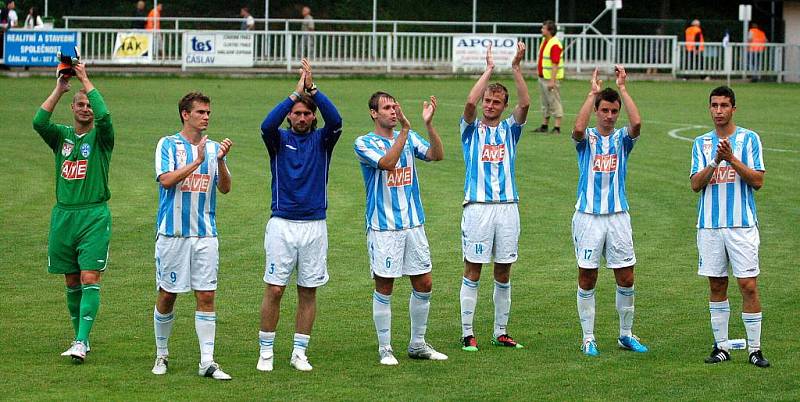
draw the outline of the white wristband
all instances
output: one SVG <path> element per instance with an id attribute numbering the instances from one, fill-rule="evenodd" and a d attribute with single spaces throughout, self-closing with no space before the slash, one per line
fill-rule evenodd
<path id="1" fill-rule="evenodd" d="M 715 159 L 711 161 L 708 165 L 708 166 L 712 168 L 716 168 L 718 165 L 717 161 Z"/>

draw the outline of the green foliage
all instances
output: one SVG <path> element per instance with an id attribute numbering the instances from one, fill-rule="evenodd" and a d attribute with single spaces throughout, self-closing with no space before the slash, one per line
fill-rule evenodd
<path id="1" fill-rule="evenodd" d="M 761 288 L 764 311 L 763 348 L 774 367 L 762 371 L 746 363 L 745 352 L 733 351 L 733 362 L 711 367 L 701 362 L 711 349 L 706 282 L 696 275 L 695 225 L 697 196 L 689 189 L 690 143 L 667 136 L 670 130 L 703 125 L 677 134 L 691 138 L 711 128 L 706 96 L 716 82 L 631 82 L 628 86 L 643 116 L 642 136 L 630 158 L 628 190 L 638 263 L 635 332 L 652 351 L 641 356 L 616 349 L 617 317 L 614 307 L 613 274 L 603 268 L 598 282 L 596 331 L 601 357 L 589 360 L 579 353 L 580 329 L 575 306 L 576 275 L 570 232 L 577 176 L 574 147 L 568 136 L 536 135 L 530 131 L 540 123 L 535 82 L 529 82 L 534 102 L 518 152 L 517 168 L 522 228 L 519 263 L 514 264 L 510 333 L 527 347 L 513 352 L 489 345 L 492 321 L 491 281 L 488 267 L 481 285 L 475 327 L 481 352 L 467 355 L 460 350 L 459 291 L 462 270 L 459 229 L 464 172 L 457 124 L 471 80 L 317 79 L 320 88 L 334 100 L 344 118 L 344 133 L 334 153 L 329 188 L 329 284 L 319 291 L 319 308 L 309 353 L 315 371 L 299 374 L 288 365 L 296 299 L 293 289 L 286 292 L 276 343 L 275 372 L 257 373 L 259 307 L 263 291 L 263 230 L 269 215 L 269 167 L 258 127 L 268 111 L 293 90 L 295 79 L 145 78 L 94 78 L 111 109 L 117 134 L 111 169 L 113 232 L 109 270 L 104 276 L 100 312 L 92 334 L 92 352 L 83 366 L 74 366 L 58 354 L 69 345 L 72 331 L 66 311 L 63 278 L 46 274 L 46 247 L 49 212 L 54 200 L 52 154 L 31 127 L 32 114 L 53 88 L 54 80 L 41 78 L 0 79 L 4 92 L 2 141 L 7 152 L 0 162 L 5 189 L 0 207 L 0 248 L 4 267 L 1 352 L 8 365 L 0 380 L 1 397 L 15 400 L 70 399 L 119 400 L 281 399 L 314 400 L 578 400 L 705 400 L 800 399 L 796 378 L 800 363 L 794 356 L 798 321 L 795 283 L 800 195 L 795 184 L 798 158 L 795 103 L 800 93 L 798 85 L 737 84 L 737 123 L 761 133 L 768 172 L 756 199 L 761 226 Z M 168 376 L 153 377 L 154 232 L 157 197 L 152 155 L 158 138 L 178 131 L 177 100 L 189 90 L 202 90 L 212 97 L 211 139 L 231 138 L 235 144 L 228 158 L 234 189 L 217 200 L 221 256 L 216 359 L 235 380 L 221 384 L 197 377 L 198 346 L 193 326 L 191 294 L 178 297 Z M 379 366 L 371 309 L 371 288 L 363 224 L 364 188 L 351 143 L 372 128 L 365 101 L 378 89 L 389 90 L 403 105 L 414 127 L 423 132 L 420 103 L 431 93 L 440 97 L 435 123 L 444 140 L 446 161 L 418 165 L 434 267 L 434 290 L 427 340 L 451 358 L 445 362 L 410 361 L 403 353 L 408 337 L 408 280 L 397 282 L 393 307 L 393 343 L 401 365 L 391 368 Z M 562 92 L 566 114 L 562 129 L 567 133 L 589 87 L 587 82 L 565 81 Z M 731 338 L 744 337 L 739 294 L 731 281 Z M 71 122 L 67 99 L 62 101 L 53 117 L 58 122 Z"/>

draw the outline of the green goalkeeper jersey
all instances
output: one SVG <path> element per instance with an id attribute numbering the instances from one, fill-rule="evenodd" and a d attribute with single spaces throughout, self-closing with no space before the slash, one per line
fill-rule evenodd
<path id="1" fill-rule="evenodd" d="M 75 127 L 57 124 L 50 121 L 51 113 L 41 108 L 37 112 L 33 120 L 33 127 L 52 150 L 55 156 L 56 198 L 58 204 L 64 206 L 78 206 L 103 202 L 110 200 L 110 192 L 108 186 L 109 165 L 114 144 L 114 132 L 111 117 L 103 98 L 96 88 L 86 94 L 94 114 L 94 127 L 82 135 L 76 134 Z"/>

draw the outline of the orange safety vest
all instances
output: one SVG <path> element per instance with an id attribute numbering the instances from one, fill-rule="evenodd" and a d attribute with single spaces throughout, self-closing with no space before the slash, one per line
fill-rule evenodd
<path id="1" fill-rule="evenodd" d="M 152 9 L 147 15 L 145 29 L 148 30 L 160 30 L 160 13 L 156 9 Z"/>
<path id="2" fill-rule="evenodd" d="M 695 43 L 700 43 L 697 46 L 697 50 L 702 52 L 704 49 L 704 40 L 701 28 L 694 26 L 689 26 L 685 31 L 685 45 L 687 51 L 695 51 L 696 46 Z"/>
<path id="3" fill-rule="evenodd" d="M 763 31 L 758 28 L 750 28 L 749 30 L 750 40 L 748 46 L 748 50 L 751 52 L 761 52 L 765 50 L 765 46 L 764 45 L 767 41 L 766 35 Z"/>

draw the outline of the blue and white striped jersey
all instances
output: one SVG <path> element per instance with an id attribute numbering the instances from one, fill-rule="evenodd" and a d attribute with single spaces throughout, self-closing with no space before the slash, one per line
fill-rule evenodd
<path id="1" fill-rule="evenodd" d="M 628 157 L 633 148 L 637 138 L 630 138 L 628 126 L 615 130 L 608 136 L 603 136 L 594 128 L 586 128 L 583 141 L 576 142 L 577 160 L 579 171 L 579 178 L 577 188 L 577 201 L 575 207 L 577 211 L 592 214 L 610 214 L 629 210 L 626 194 L 626 178 Z"/>
<path id="2" fill-rule="evenodd" d="M 518 124 L 512 115 L 494 127 L 486 126 L 477 118 L 472 122 L 466 122 L 462 116 L 460 123 L 462 146 L 465 165 L 464 204 L 471 203 L 495 203 L 518 202 L 519 198 L 515 178 L 515 164 L 517 147 L 524 124 Z"/>
<path id="3" fill-rule="evenodd" d="M 758 225 L 754 195 L 755 189 L 746 183 L 727 161 L 722 161 L 716 169 L 708 185 L 702 189 L 698 205 L 698 215 L 697 228 L 703 228 L 753 227 Z M 760 138 L 757 133 L 741 127 L 737 127 L 735 132 L 729 138 L 734 156 L 751 169 L 765 171 Z M 692 161 L 690 177 L 705 168 L 716 156 L 717 146 L 720 140 L 714 130 L 695 138 L 692 149 Z"/>
<path id="4" fill-rule="evenodd" d="M 216 156 L 220 147 L 219 143 L 207 139 L 205 151 L 206 155 L 204 162 L 192 173 L 182 181 L 170 188 L 165 188 L 159 184 L 159 207 L 157 217 L 157 234 L 175 237 L 217 237 L 215 217 L 216 199 L 216 187 L 218 180 L 218 165 Z M 155 169 L 157 182 L 160 175 L 182 168 L 197 158 L 198 149 L 178 133 L 174 135 L 161 138 L 155 150 Z"/>
<path id="5" fill-rule="evenodd" d="M 408 134 L 408 139 L 394 170 L 382 170 L 378 168 L 378 162 L 390 149 L 394 141 L 371 132 L 356 139 L 354 149 L 360 161 L 366 192 L 366 224 L 368 228 L 379 231 L 408 229 L 424 224 L 425 218 L 420 195 L 418 179 L 414 161 L 415 157 L 427 162 L 426 153 L 431 145 L 417 133 L 412 130 Z M 393 131 L 395 139 L 399 131 Z"/>

